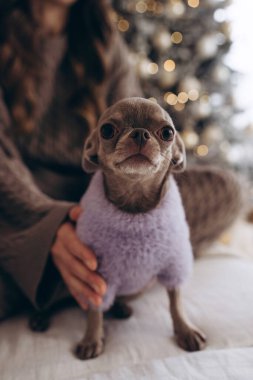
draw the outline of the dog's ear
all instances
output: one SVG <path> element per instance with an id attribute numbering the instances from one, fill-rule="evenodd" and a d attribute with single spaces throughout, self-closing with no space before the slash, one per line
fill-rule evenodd
<path id="1" fill-rule="evenodd" d="M 98 138 L 97 130 L 95 128 L 90 134 L 87 139 L 84 146 L 82 160 L 82 166 L 84 170 L 88 173 L 92 173 L 96 171 L 97 170 L 99 166 L 98 153 L 98 149 L 99 145 Z"/>
<path id="2" fill-rule="evenodd" d="M 175 138 L 172 149 L 172 167 L 171 165 L 172 172 L 181 172 L 185 170 L 186 164 L 186 156 L 184 143 L 182 139 L 179 135 L 177 131 L 176 133 Z"/>

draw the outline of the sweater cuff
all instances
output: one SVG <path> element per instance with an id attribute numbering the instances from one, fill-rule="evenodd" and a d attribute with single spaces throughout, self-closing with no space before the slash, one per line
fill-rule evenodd
<path id="1" fill-rule="evenodd" d="M 22 231 L 15 233 L 8 245 L 8 260 L 5 261 L 4 268 L 10 275 L 25 295 L 36 308 L 39 309 L 46 307 L 60 298 L 66 291 L 60 276 L 53 264 L 50 254 L 51 247 L 53 243 L 57 230 L 67 217 L 69 210 L 73 205 L 72 203 L 62 202 L 58 202 L 52 209 L 37 222 L 33 225 Z"/>

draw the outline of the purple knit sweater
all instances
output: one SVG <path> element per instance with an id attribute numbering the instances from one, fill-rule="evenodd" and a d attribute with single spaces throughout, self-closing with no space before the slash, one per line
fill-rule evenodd
<path id="1" fill-rule="evenodd" d="M 145 213 L 133 214 L 122 211 L 106 199 L 103 184 L 103 173 L 99 170 L 94 176 L 87 191 L 81 201 L 84 211 L 79 218 L 77 225 L 77 234 L 80 240 L 92 248 L 96 254 L 98 261 L 98 270 L 107 283 L 108 289 L 101 308 L 106 311 L 113 303 L 116 296 L 133 294 L 143 289 L 153 277 L 157 277 L 160 282 L 169 289 L 180 285 L 191 271 L 193 259 L 188 226 L 185 219 L 185 215 L 178 189 L 173 176 L 168 177 L 169 184 L 168 191 L 155 209 Z"/>

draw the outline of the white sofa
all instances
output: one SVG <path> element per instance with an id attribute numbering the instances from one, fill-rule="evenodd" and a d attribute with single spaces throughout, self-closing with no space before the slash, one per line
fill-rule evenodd
<path id="1" fill-rule="evenodd" d="M 45 333 L 39 335 L 28 330 L 26 316 L 16 317 L 0 325 L 0 380 L 7 380 L 122 380 L 155 380 L 159 379 L 176 380 L 253 380 L 253 225 L 240 221 L 201 257 L 196 261 L 192 278 L 184 288 L 185 307 L 192 320 L 206 332 L 208 343 L 205 351 L 194 353 L 187 353 L 177 347 L 173 339 L 171 318 L 168 312 L 168 303 L 166 292 L 158 284 L 140 298 L 132 302 L 134 313 L 130 319 L 124 321 L 106 320 L 107 339 L 105 352 L 99 358 L 83 362 L 74 358 L 71 351 L 82 335 L 85 327 L 85 315 L 77 308 L 71 308 L 60 312 L 54 316 L 51 328 Z"/>

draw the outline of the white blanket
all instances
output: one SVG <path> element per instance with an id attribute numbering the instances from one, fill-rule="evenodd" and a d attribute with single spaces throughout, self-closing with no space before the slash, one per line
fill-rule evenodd
<path id="1" fill-rule="evenodd" d="M 207 348 L 202 352 L 189 354 L 177 347 L 173 337 L 171 320 L 168 310 L 168 302 L 166 292 L 161 286 L 157 285 L 140 298 L 132 302 L 134 315 L 127 321 L 106 320 L 106 333 L 107 337 L 105 352 L 99 358 L 83 362 L 74 358 L 71 351 L 83 335 L 85 326 L 85 315 L 77 308 L 71 308 L 60 312 L 54 316 L 51 328 L 44 334 L 33 333 L 28 329 L 26 316 L 14 318 L 0 325 L 0 380 L 75 380 L 79 379 L 96 380 L 139 380 L 143 379 L 222 380 L 253 380 L 253 343 L 253 262 L 251 258 L 241 257 L 231 254 L 231 247 L 222 245 L 223 254 L 218 246 L 206 256 L 196 261 L 192 278 L 184 288 L 184 301 L 187 312 L 195 324 L 205 331 L 208 339 Z"/>
<path id="2" fill-rule="evenodd" d="M 253 366 L 253 348 L 232 349 L 209 351 L 191 354 L 184 356 L 153 360 L 144 364 L 140 364 L 116 369 L 112 371 L 96 373 L 85 378 L 88 380 L 172 380 L 252 380 Z M 79 377 L 78 380 L 85 377 Z"/>

